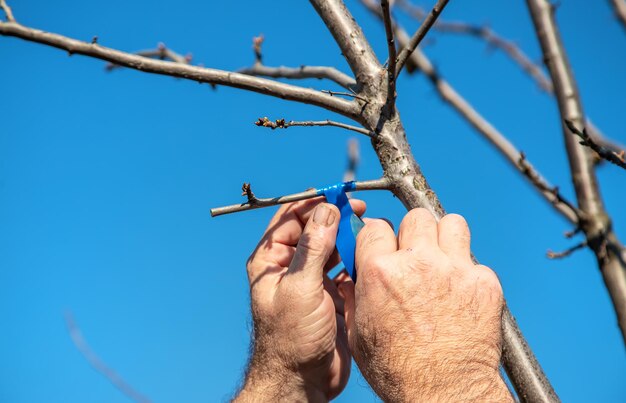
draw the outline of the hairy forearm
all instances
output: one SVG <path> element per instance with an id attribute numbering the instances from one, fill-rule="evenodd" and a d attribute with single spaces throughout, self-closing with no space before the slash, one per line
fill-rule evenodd
<path id="1" fill-rule="evenodd" d="M 294 373 L 282 368 L 277 368 L 270 363 L 263 363 L 253 359 L 247 374 L 243 387 L 233 401 L 237 403 L 278 401 L 303 402 L 324 402 L 328 401 L 322 392 L 305 384 L 305 382 Z"/>
<path id="2" fill-rule="evenodd" d="M 466 401 L 514 402 L 512 397 L 498 370 L 484 371 L 479 368 L 466 367 L 463 371 L 455 371 L 447 373 L 431 374 L 418 374 L 412 375 L 408 373 L 395 381 L 391 378 L 387 378 L 380 382 L 373 382 L 372 386 L 379 396 L 386 402 L 405 402 L 422 401 L 426 402 L 437 401 Z"/>

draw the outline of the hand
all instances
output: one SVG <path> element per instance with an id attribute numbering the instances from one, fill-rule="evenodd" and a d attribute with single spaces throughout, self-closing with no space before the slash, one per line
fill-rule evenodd
<path id="1" fill-rule="evenodd" d="M 416 209 L 409 212 L 402 221 L 397 240 L 391 227 L 383 220 L 369 220 L 357 237 L 356 264 L 359 279 L 357 283 L 345 282 L 339 288 L 345 299 L 346 317 L 349 341 L 354 358 L 366 379 L 384 401 L 513 401 L 498 371 L 501 352 L 501 315 L 504 302 L 501 286 L 495 273 L 487 267 L 473 264 L 470 255 L 470 234 L 466 221 L 459 215 L 447 215 L 438 224 L 430 212 L 424 209 Z"/>
<path id="2" fill-rule="evenodd" d="M 241 401 L 326 401 L 338 395 L 345 387 L 349 376 L 351 360 L 345 330 L 343 301 L 338 292 L 336 282 L 347 281 L 347 274 L 334 281 L 324 274 L 340 261 L 335 249 L 335 243 L 340 214 L 335 206 L 314 199 L 283 206 L 274 217 L 259 244 L 248 261 L 247 267 L 251 291 L 252 314 L 254 325 L 254 342 L 253 353 L 243 389 L 236 400 Z M 354 199 L 350 202 L 355 212 L 360 215 L 365 211 L 365 203 Z"/>

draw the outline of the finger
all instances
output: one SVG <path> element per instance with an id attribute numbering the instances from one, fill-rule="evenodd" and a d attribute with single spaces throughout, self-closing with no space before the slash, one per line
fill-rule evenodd
<path id="1" fill-rule="evenodd" d="M 306 292 L 322 284 L 323 276 L 323 269 L 335 247 L 336 234 L 339 221 L 339 210 L 334 205 L 326 203 L 321 203 L 314 210 L 311 218 L 307 223 L 298 242 L 293 259 L 283 280 L 291 283 L 299 288 L 302 292 Z"/>
<path id="2" fill-rule="evenodd" d="M 376 256 L 383 256 L 397 251 L 397 243 L 394 231 L 386 221 L 373 219 L 368 221 L 357 236 L 356 245 L 355 258 L 357 270 L 366 266 L 366 262 Z"/>
<path id="3" fill-rule="evenodd" d="M 465 264 L 471 263 L 470 250 L 470 231 L 467 222 L 462 216 L 455 214 L 448 214 L 442 218 L 438 224 L 438 242 L 440 249 L 454 261 Z"/>
<path id="4" fill-rule="evenodd" d="M 270 239 L 275 242 L 279 242 L 287 245 L 296 246 L 304 228 L 316 206 L 325 201 L 323 197 L 316 198 L 305 200 L 285 205 L 280 208 L 268 226 L 264 235 L 264 238 Z M 365 202 L 357 199 L 351 199 L 350 203 L 353 210 L 357 215 L 363 215 L 366 209 Z"/>
<path id="5" fill-rule="evenodd" d="M 262 238 L 249 260 L 249 262 L 256 261 L 267 261 L 274 262 L 283 267 L 288 266 L 295 253 L 295 247 L 302 233 L 303 229 L 311 215 L 314 208 L 325 200 L 321 197 L 283 205 L 277 212 L 270 222 Z M 353 198 L 350 202 L 354 212 L 358 215 L 364 214 L 366 207 L 365 202 Z M 281 245 L 289 246 L 286 248 Z"/>
<path id="6" fill-rule="evenodd" d="M 344 315 L 344 302 L 338 291 L 336 284 L 327 276 L 323 276 L 323 282 L 324 288 L 332 298 L 335 308 L 335 312 L 340 315 Z"/>
<path id="7" fill-rule="evenodd" d="M 437 223 L 433 215 L 427 210 L 423 208 L 417 208 L 408 212 L 402 221 L 399 230 L 398 239 L 399 249 L 406 249 L 422 247 L 437 247 Z"/>

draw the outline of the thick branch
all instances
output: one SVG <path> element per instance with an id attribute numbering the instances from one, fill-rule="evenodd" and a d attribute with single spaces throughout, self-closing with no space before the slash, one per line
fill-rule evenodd
<path id="1" fill-rule="evenodd" d="M 278 128 L 282 129 L 286 129 L 293 126 L 301 126 L 305 127 L 320 126 L 331 126 L 341 128 L 359 133 L 371 137 L 375 137 L 375 133 L 362 128 L 339 122 L 329 120 L 317 121 L 287 121 L 284 119 L 278 119 L 273 121 L 265 117 L 259 119 L 254 123 L 259 126 L 270 128 L 273 130 Z"/>
<path id="2" fill-rule="evenodd" d="M 486 42 L 489 47 L 500 50 L 522 68 L 522 70 L 535 80 L 539 87 L 546 92 L 552 93 L 552 83 L 545 73 L 541 66 L 535 63 L 512 41 L 506 39 L 501 36 L 488 27 L 457 21 L 446 21 L 439 19 L 434 24 L 433 29 L 442 33 L 449 33 L 467 35 L 473 36 Z M 426 13 L 421 7 L 414 5 L 407 0 L 401 0 L 397 3 L 404 11 L 419 21 L 421 21 L 426 17 Z"/>
<path id="3" fill-rule="evenodd" d="M 621 23 L 624 29 L 626 29 L 626 0 L 610 0 L 613 6 L 615 14 L 617 18 Z"/>
<path id="4" fill-rule="evenodd" d="M 243 74 L 152 59 L 101 46 L 96 43 L 88 43 L 63 36 L 26 27 L 14 22 L 0 22 L 0 35 L 17 37 L 29 41 L 43 44 L 65 50 L 70 54 L 79 54 L 100 59 L 126 67 L 150 73 L 171 76 L 206 83 L 228 86 L 243 89 L 293 101 L 319 106 L 331 111 L 350 117 L 358 114 L 358 106 L 350 102 L 340 98 L 330 96 L 318 91 Z"/>
<path id="5" fill-rule="evenodd" d="M 75 346 L 92 367 L 108 380 L 119 390 L 132 400 L 139 403 L 151 403 L 149 399 L 137 391 L 112 369 L 105 364 L 90 347 L 86 341 L 80 329 L 77 325 L 71 313 L 67 312 L 65 316 L 66 325 L 70 336 Z"/>
<path id="6" fill-rule="evenodd" d="M 524 165 L 519 164 L 523 154 L 499 131 L 485 118 L 446 81 L 441 76 L 429 60 L 419 49 L 411 54 L 407 62 L 427 76 L 436 89 L 443 100 L 447 103 L 499 151 L 513 167 L 521 173 L 534 187 L 555 209 L 559 213 L 572 223 L 576 224 L 578 220 L 576 211 L 570 207 L 572 203 L 563 203 L 553 192 L 554 186 L 549 184 L 535 168 L 524 158 Z M 396 23 L 394 27 L 396 38 L 401 46 L 406 46 L 409 40 L 408 34 Z M 363 4 L 372 12 L 381 19 L 381 14 L 372 0 L 362 0 Z M 533 175 L 528 175 L 529 171 Z"/>
<path id="7" fill-rule="evenodd" d="M 270 198 L 256 198 L 250 189 L 249 184 L 244 184 L 244 189 L 245 193 L 248 197 L 248 201 L 244 203 L 210 209 L 211 215 L 214 217 L 227 214 L 282 204 L 318 197 L 320 197 L 319 189 L 311 189 L 303 192 Z M 355 191 L 376 190 L 388 190 L 390 187 L 389 179 L 385 178 L 375 180 L 355 182 Z"/>
<path id="8" fill-rule="evenodd" d="M 447 4 L 449 0 L 438 0 L 437 2 L 429 14 L 424 19 L 421 25 L 401 51 L 398 57 L 396 72 L 396 77 L 399 75 L 407 60 L 414 51 L 433 25 Z"/>
<path id="9" fill-rule="evenodd" d="M 536 33 L 553 83 L 563 126 L 563 134 L 579 208 L 583 215 L 580 225 L 585 234 L 589 245 L 596 255 L 601 272 L 617 313 L 617 319 L 626 343 L 626 263 L 621 255 L 624 248 L 619 242 L 611 229 L 611 221 L 603 206 L 593 166 L 593 157 L 590 149 L 580 144 L 576 137 L 564 122 L 569 121 L 575 127 L 584 127 L 584 113 L 576 84 L 554 18 L 552 5 L 546 0 L 526 0 L 534 24 Z"/>
<path id="10" fill-rule="evenodd" d="M 345 6 L 343 0 L 309 0 L 334 38 L 356 78 L 357 82 L 361 85 L 367 86 L 375 76 L 380 69 L 380 65 L 370 45 L 360 27 Z"/>

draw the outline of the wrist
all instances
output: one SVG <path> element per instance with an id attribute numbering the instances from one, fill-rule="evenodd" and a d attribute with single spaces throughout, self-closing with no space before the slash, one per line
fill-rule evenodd
<path id="1" fill-rule="evenodd" d="M 478 366 L 468 365 L 461 370 L 443 371 L 419 374 L 415 377 L 410 379 L 404 378 L 399 383 L 396 397 L 389 400 L 400 402 L 425 401 L 479 401 L 502 402 L 513 402 L 513 398 L 498 369 L 485 369 Z"/>
<path id="2" fill-rule="evenodd" d="M 304 379 L 297 373 L 284 366 L 269 360 L 262 361 L 253 359 L 247 372 L 243 387 L 234 401 L 241 402 L 280 401 L 307 402 L 327 402 L 328 400 L 324 392 Z"/>

